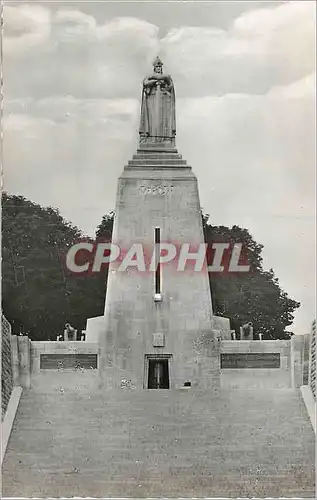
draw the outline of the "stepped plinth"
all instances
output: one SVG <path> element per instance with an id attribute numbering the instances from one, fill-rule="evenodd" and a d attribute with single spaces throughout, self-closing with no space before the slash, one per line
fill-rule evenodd
<path id="1" fill-rule="evenodd" d="M 136 154 L 134 154 L 132 160 L 130 160 L 125 168 L 151 167 L 168 168 L 187 168 L 187 163 L 177 151 L 154 151 L 138 150 Z"/>

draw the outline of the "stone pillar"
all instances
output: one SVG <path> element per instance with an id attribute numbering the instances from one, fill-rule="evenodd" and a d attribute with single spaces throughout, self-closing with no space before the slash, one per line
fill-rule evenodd
<path id="1" fill-rule="evenodd" d="M 303 354 L 304 336 L 300 335 L 295 335 L 290 339 L 291 345 L 291 368 L 292 388 L 300 388 L 303 384 Z"/>
<path id="2" fill-rule="evenodd" d="M 17 386 L 20 385 L 19 361 L 18 347 L 17 336 L 15 335 L 11 335 L 11 352 L 12 368 L 13 386 Z"/>
<path id="3" fill-rule="evenodd" d="M 24 388 L 30 388 L 31 384 L 31 370 L 30 341 L 27 336 L 17 336 L 18 350 L 19 363 L 20 373 L 20 385 Z"/>

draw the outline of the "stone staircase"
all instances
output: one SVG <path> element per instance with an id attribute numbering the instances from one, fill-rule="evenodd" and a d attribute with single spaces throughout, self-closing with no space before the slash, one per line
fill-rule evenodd
<path id="1" fill-rule="evenodd" d="M 165 151 L 138 150 L 136 154 L 134 154 L 132 160 L 129 161 L 125 169 L 129 168 L 152 167 L 156 167 L 160 169 L 169 168 L 190 168 L 187 164 L 186 160 L 182 160 L 182 155 L 178 153 L 176 149 L 175 150 Z"/>
<path id="2" fill-rule="evenodd" d="M 32 389 L 23 393 L 3 465 L 3 496 L 30 497 L 178 497 L 314 497 L 314 435 L 299 392 L 291 390 L 261 391 L 227 391 L 159 390 L 145 391 L 125 390 L 103 393 L 83 383 L 79 389 L 66 388 L 64 392 L 52 387 L 45 390 Z"/>

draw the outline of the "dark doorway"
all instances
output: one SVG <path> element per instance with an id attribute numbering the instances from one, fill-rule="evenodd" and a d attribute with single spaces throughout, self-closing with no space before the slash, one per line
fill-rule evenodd
<path id="1" fill-rule="evenodd" d="M 148 389 L 169 389 L 169 370 L 168 359 L 149 359 L 148 362 L 149 363 L 148 368 Z"/>

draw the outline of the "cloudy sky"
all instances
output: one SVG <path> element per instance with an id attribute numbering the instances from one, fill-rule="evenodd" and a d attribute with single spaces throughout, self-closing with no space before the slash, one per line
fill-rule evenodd
<path id="1" fill-rule="evenodd" d="M 42 205 L 58 207 L 63 216 L 92 236 L 104 213 L 114 208 L 117 178 L 136 149 L 142 78 L 151 70 L 154 57 L 159 53 L 163 60 L 165 69 L 174 79 L 177 102 L 177 147 L 198 176 L 201 202 L 204 211 L 210 214 L 211 224 L 238 225 L 248 228 L 255 239 L 264 245 L 265 268 L 273 267 L 285 290 L 303 305 L 296 315 L 293 330 L 297 333 L 306 333 L 315 314 L 314 303 L 314 192 L 315 2 L 169 2 L 160 2 L 14 2 L 4 1 L 4 187 L 11 193 L 20 194 Z"/>

